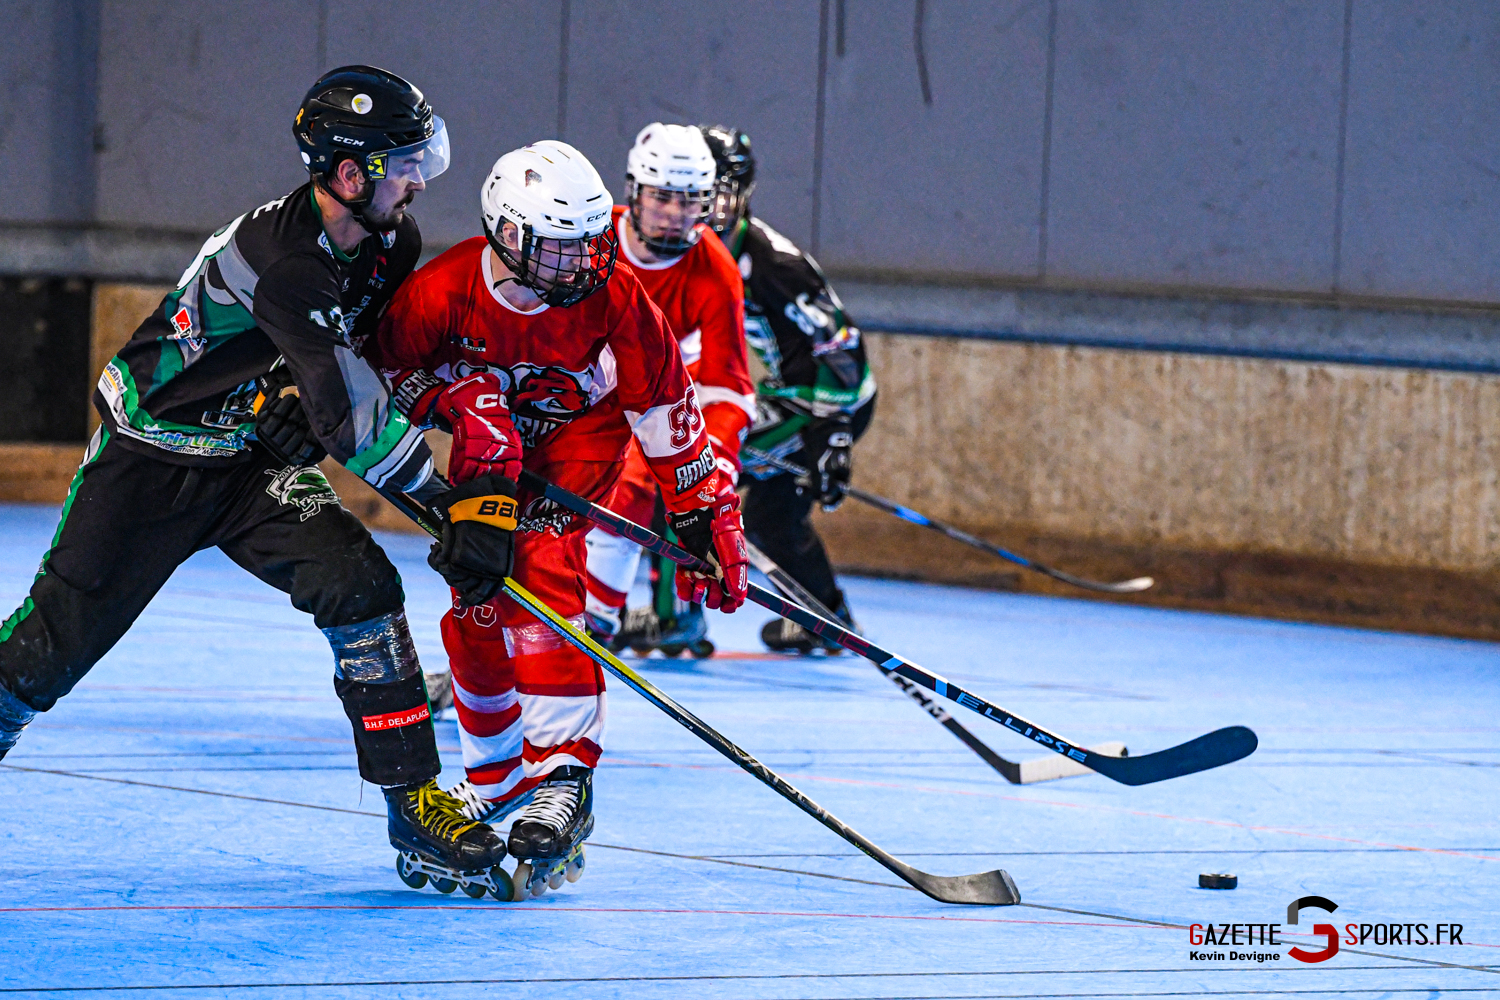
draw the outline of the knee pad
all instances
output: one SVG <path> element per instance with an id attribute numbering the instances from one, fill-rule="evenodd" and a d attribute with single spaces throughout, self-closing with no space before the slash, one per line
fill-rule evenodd
<path id="1" fill-rule="evenodd" d="M 3 759 L 18 740 L 23 729 L 34 719 L 37 712 L 0 685 L 0 759 Z"/>
<path id="2" fill-rule="evenodd" d="M 370 684 L 391 684 L 408 678 L 420 672 L 420 665 L 404 611 L 398 611 L 359 623 L 322 629 L 335 655 L 335 678 Z"/>

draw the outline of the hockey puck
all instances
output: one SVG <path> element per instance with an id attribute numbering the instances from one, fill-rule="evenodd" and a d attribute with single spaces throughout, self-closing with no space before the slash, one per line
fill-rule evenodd
<path id="1" fill-rule="evenodd" d="M 1225 873 L 1203 873 L 1199 875 L 1198 882 L 1200 888 L 1222 890 L 1231 890 L 1237 888 L 1237 876 Z"/>

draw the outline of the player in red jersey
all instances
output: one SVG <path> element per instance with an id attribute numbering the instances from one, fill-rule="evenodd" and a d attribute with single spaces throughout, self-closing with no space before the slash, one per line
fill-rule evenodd
<path id="1" fill-rule="evenodd" d="M 720 567 L 716 576 L 678 573 L 682 597 L 733 612 L 745 599 L 747 576 L 744 540 L 732 481 L 720 473 L 680 351 L 665 322 L 628 266 L 617 266 L 608 192 L 590 163 L 571 146 L 549 139 L 506 154 L 495 164 L 480 193 L 486 234 L 458 244 L 411 276 L 391 304 L 370 354 L 392 383 L 395 402 L 417 426 L 438 426 L 454 434 L 448 475 L 457 484 L 479 477 L 513 483 L 523 466 L 576 493 L 603 503 L 614 488 L 631 435 L 661 491 L 674 529 L 687 546 Z M 499 817 L 524 801 L 511 827 L 508 846 L 526 870 L 516 872 L 517 892 L 536 891 L 581 868 L 581 843 L 592 829 L 591 785 L 605 726 L 604 678 L 596 664 L 480 577 L 469 587 L 455 587 L 455 603 L 441 623 L 450 663 L 467 781 L 454 790 L 477 816 Z M 584 627 L 585 521 L 542 498 L 519 489 L 511 576 L 563 616 Z"/>
<path id="2" fill-rule="evenodd" d="M 628 157 L 626 205 L 614 206 L 614 228 L 620 251 L 667 320 L 694 385 L 719 470 L 733 482 L 738 480 L 740 442 L 755 413 L 754 388 L 749 376 L 744 327 L 742 279 L 734 259 L 705 224 L 715 187 L 716 163 L 699 128 L 657 123 L 642 128 Z M 588 617 L 596 637 L 615 640 L 615 646 L 705 648 L 706 625 L 701 610 L 695 607 L 670 615 L 672 594 L 657 595 L 667 607 L 633 608 L 622 626 L 622 612 L 642 554 L 639 546 L 597 527 L 588 534 Z M 655 512 L 657 485 L 637 445 L 629 446 L 624 471 L 607 506 L 633 521 L 649 525 Z"/>

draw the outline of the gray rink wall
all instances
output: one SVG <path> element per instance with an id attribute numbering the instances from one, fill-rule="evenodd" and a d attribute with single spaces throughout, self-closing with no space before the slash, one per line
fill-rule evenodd
<path id="1" fill-rule="evenodd" d="M 0 147 L 11 167 L 0 203 L 0 276 L 80 277 L 95 282 L 92 351 L 96 369 L 160 285 L 172 282 L 209 231 L 303 180 L 289 131 L 299 96 L 322 69 L 369 61 L 413 79 L 449 123 L 455 162 L 416 205 L 429 251 L 478 234 L 477 188 L 497 155 L 530 140 L 558 135 L 584 150 L 619 196 L 628 145 L 648 121 L 718 121 L 747 129 L 760 159 L 756 212 L 818 256 L 872 342 L 883 407 L 859 452 L 863 484 L 1082 569 L 1128 573 L 1144 562 L 1158 567 L 1162 602 L 1487 635 L 1500 627 L 1494 415 L 1500 408 L 1500 100 L 1500 6 L 1471 0 L 869 0 L 430 3 L 0 0 L 5 19 Z M 924 563 L 903 526 L 840 511 L 825 521 L 832 547 L 845 566 L 1031 589 L 1033 581 L 923 541 Z"/>
<path id="2" fill-rule="evenodd" d="M 1500 206 L 1500 8 L 1474 0 L 1164 0 L 737 2 L 606 2 L 404 3 L 286 0 L 229 3 L 87 0 L 7 0 L 0 146 L 11 168 L 0 224 L 54 227 L 57 242 L 89 223 L 140 236 L 203 232 L 301 180 L 288 132 L 298 98 L 320 70 L 355 60 L 379 64 L 414 79 L 451 126 L 456 162 L 420 203 L 427 241 L 446 246 L 476 232 L 478 184 L 497 155 L 531 139 L 560 135 L 588 154 L 618 195 L 629 142 L 649 119 L 727 121 L 750 131 L 762 164 L 756 208 L 833 270 L 869 272 L 906 280 L 970 278 L 1123 288 L 1351 295 L 1493 304 L 1500 242 L 1488 238 Z M 106 261 L 92 269 L 126 275 L 128 262 Z"/>

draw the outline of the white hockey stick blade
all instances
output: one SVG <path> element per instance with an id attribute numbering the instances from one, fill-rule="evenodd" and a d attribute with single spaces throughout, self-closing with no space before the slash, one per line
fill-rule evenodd
<path id="1" fill-rule="evenodd" d="M 1027 759 L 1020 762 L 1021 784 L 1029 784 L 1095 773 L 1091 769 L 1069 758 L 1054 754 L 1041 758 Z M 1097 744 L 1089 749 L 1104 756 L 1123 757 L 1128 753 L 1124 742 L 1110 741 Z"/>

